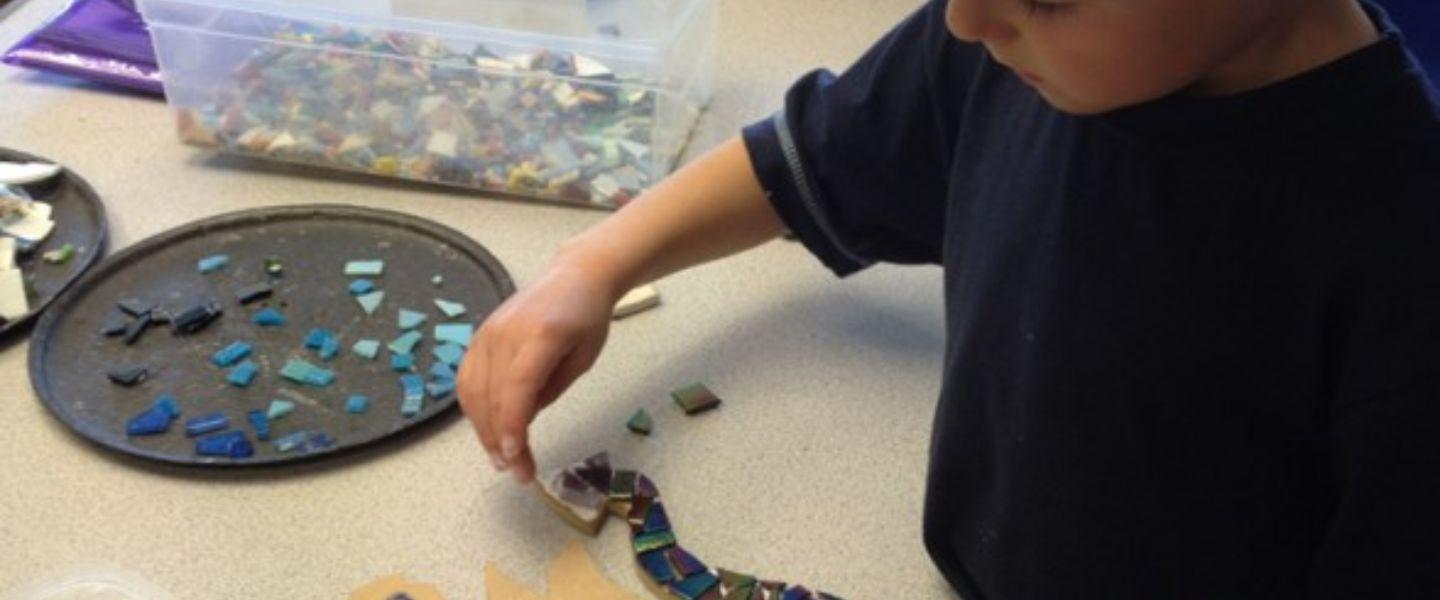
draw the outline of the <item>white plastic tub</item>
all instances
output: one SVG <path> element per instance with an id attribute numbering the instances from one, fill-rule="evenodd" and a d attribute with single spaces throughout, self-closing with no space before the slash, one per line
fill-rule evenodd
<path id="1" fill-rule="evenodd" d="M 243 154 L 546 199 L 611 207 L 622 204 L 671 170 L 710 94 L 717 6 L 714 0 L 319 0 L 281 2 L 245 0 L 140 0 L 139 6 L 152 33 L 169 103 L 176 110 L 180 135 L 186 142 Z"/>

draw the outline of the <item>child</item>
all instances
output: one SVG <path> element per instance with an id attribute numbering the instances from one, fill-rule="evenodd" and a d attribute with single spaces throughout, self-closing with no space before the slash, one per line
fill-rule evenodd
<path id="1" fill-rule="evenodd" d="M 528 423 L 593 363 L 604 341 L 612 302 L 633 286 L 792 232 L 839 276 L 878 262 L 939 264 L 944 268 L 947 335 L 944 382 L 933 427 L 923 541 L 943 575 L 968 600 L 1079 598 L 1440 598 L 1440 117 L 1422 74 L 1379 8 L 1351 0 L 954 0 L 931 3 L 903 22 L 840 77 L 812 72 L 789 90 L 783 110 L 682 170 L 599 225 L 566 243 L 548 272 L 493 313 L 481 329 L 460 373 L 460 401 L 497 467 L 528 481 L 536 468 L 525 438 Z"/>

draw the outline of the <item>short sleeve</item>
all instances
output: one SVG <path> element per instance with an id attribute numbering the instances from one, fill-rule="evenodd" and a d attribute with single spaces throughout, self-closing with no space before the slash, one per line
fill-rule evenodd
<path id="1" fill-rule="evenodd" d="M 746 128 L 742 134 L 756 174 L 787 227 L 828 267 L 843 277 L 875 262 L 940 263 L 952 149 L 960 128 L 967 91 L 984 50 L 951 37 L 945 25 L 945 1 L 932 1 L 902 22 L 838 77 L 825 70 L 804 75 L 788 92 L 783 110 Z"/>

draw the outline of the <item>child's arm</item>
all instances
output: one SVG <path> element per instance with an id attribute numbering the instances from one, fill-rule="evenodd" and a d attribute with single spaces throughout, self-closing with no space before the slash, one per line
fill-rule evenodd
<path id="1" fill-rule="evenodd" d="M 527 428 L 540 409 L 551 403 L 593 364 L 604 344 L 614 304 L 629 288 L 674 272 L 757 245 L 781 234 L 785 228 L 760 185 L 743 142 L 735 138 L 687 166 L 599 224 L 566 242 L 547 271 L 493 312 L 479 330 L 459 371 L 458 394 L 461 406 L 498 469 L 511 468 L 522 483 L 534 477 L 535 464 L 527 442 Z"/>

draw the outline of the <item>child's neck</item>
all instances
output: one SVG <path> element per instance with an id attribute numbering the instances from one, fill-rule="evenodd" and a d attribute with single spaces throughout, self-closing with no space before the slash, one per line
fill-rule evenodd
<path id="1" fill-rule="evenodd" d="M 1290 78 L 1334 61 L 1374 42 L 1379 38 L 1378 30 L 1355 0 L 1300 0 L 1289 4 L 1293 7 L 1280 15 L 1249 44 L 1241 48 L 1222 64 L 1190 88 L 1192 95 L 1209 96 L 1233 94 L 1255 89 Z"/>

